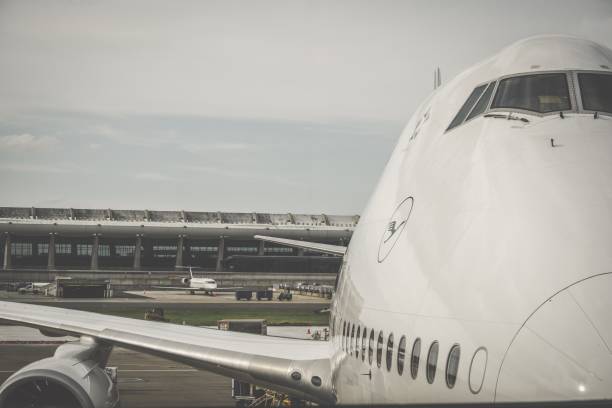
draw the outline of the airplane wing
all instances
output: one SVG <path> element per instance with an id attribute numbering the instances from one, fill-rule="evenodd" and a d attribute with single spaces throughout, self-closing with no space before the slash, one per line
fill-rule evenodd
<path id="1" fill-rule="evenodd" d="M 312 400 L 324 404 L 333 404 L 336 400 L 332 387 L 331 359 L 334 352 L 330 342 L 288 339 L 157 322 L 118 317 L 74 310 L 67 313 L 66 309 L 20 303 L 0 301 L 0 321 L 37 328 L 52 333 L 89 337 L 101 344 L 114 345 L 158 356 L 190 365 L 196 368 L 206 370 L 279 391 L 300 398 Z"/>
<path id="2" fill-rule="evenodd" d="M 200 290 L 202 289 L 196 288 L 192 288 L 185 286 L 181 287 L 163 286 L 153 286 L 151 287 L 155 289 L 172 290 L 188 290 L 186 291 L 193 290 Z"/>
<path id="3" fill-rule="evenodd" d="M 260 240 L 267 242 L 271 242 L 285 245 L 293 247 L 307 249 L 316 252 L 324 253 L 338 256 L 342 256 L 346 253 L 347 247 L 343 246 L 319 243 L 304 241 L 281 238 L 272 237 L 259 235 L 255 235 L 254 238 Z"/>
<path id="4" fill-rule="evenodd" d="M 211 291 L 216 292 L 230 292 L 244 289 L 247 290 L 249 289 L 245 287 L 219 287 Z"/>

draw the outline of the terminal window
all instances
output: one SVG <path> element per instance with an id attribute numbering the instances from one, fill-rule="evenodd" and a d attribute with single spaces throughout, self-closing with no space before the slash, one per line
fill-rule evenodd
<path id="1" fill-rule="evenodd" d="M 98 255 L 103 257 L 107 257 L 110 256 L 110 245 L 99 245 L 98 251 Z"/>
<path id="2" fill-rule="evenodd" d="M 72 249 L 71 244 L 65 243 L 58 243 L 60 244 L 55 244 L 55 248 L 56 254 L 70 254 L 72 253 Z"/>
<path id="3" fill-rule="evenodd" d="M 37 251 L 38 255 L 44 255 L 48 254 L 49 248 L 49 244 L 45 243 L 40 243 L 38 244 L 37 245 Z"/>
<path id="4" fill-rule="evenodd" d="M 203 252 L 214 253 L 218 252 L 218 247 L 214 246 L 191 246 L 190 249 L 191 252 Z"/>
<path id="5" fill-rule="evenodd" d="M 92 245 L 90 244 L 77 244 L 76 247 L 77 256 L 91 256 L 92 252 Z"/>
<path id="6" fill-rule="evenodd" d="M 119 245 L 115 246 L 115 253 L 117 256 L 126 257 L 131 256 L 134 254 L 135 250 L 135 246 L 133 245 Z"/>
<path id="7" fill-rule="evenodd" d="M 253 247 L 228 247 L 227 250 L 228 252 L 247 253 L 256 253 L 258 249 L 259 248 Z"/>
<path id="8" fill-rule="evenodd" d="M 293 248 L 285 247 L 265 247 L 264 250 L 264 252 L 269 253 L 291 253 L 293 252 Z"/>
<path id="9" fill-rule="evenodd" d="M 12 243 L 11 246 L 11 254 L 19 257 L 20 256 L 31 256 L 32 254 L 32 244 L 30 243 L 22 243 L 16 242 L 18 243 Z"/>
<path id="10" fill-rule="evenodd" d="M 153 257 L 158 258 L 172 258 L 176 257 L 177 247 L 176 245 L 160 245 L 156 246 L 153 246 Z"/>

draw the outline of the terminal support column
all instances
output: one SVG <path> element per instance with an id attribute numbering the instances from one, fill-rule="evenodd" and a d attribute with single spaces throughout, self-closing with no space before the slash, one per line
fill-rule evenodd
<path id="1" fill-rule="evenodd" d="M 11 269 L 12 267 L 12 263 L 11 242 L 11 237 L 10 233 L 6 232 L 5 235 L 4 259 L 3 264 L 3 269 Z"/>
<path id="2" fill-rule="evenodd" d="M 264 256 L 265 254 L 265 243 L 262 239 L 262 241 L 259 241 L 258 252 L 258 256 Z"/>
<path id="3" fill-rule="evenodd" d="M 136 239 L 134 253 L 134 257 L 133 268 L 136 269 L 140 269 L 141 267 L 141 260 L 142 238 L 142 234 L 136 234 Z"/>
<path id="4" fill-rule="evenodd" d="M 216 271 L 220 272 L 221 271 L 223 270 L 223 265 L 224 253 L 225 241 L 224 237 L 220 237 L 218 245 L 218 250 L 216 267 Z"/>
<path id="5" fill-rule="evenodd" d="M 55 237 L 58 233 L 50 233 L 49 235 L 48 250 L 48 262 L 47 266 L 48 270 L 53 270 L 56 268 L 55 261 Z"/>
<path id="6" fill-rule="evenodd" d="M 100 234 L 93 234 L 93 241 L 91 257 L 91 265 L 90 269 L 95 270 L 97 270 L 99 266 L 98 260 L 99 250 L 99 240 Z"/>
<path id="7" fill-rule="evenodd" d="M 185 235 L 178 235 L 177 249 L 176 258 L 175 268 L 182 268 L 183 266 L 183 261 L 184 241 Z"/>

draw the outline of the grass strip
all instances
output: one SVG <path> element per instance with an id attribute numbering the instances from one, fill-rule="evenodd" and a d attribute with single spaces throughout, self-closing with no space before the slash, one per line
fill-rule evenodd
<path id="1" fill-rule="evenodd" d="M 299 326 L 318 325 L 327 325 L 329 322 L 329 314 L 325 313 L 315 313 L 308 311 L 277 311 L 249 309 L 241 310 L 228 310 L 224 311 L 216 310 L 169 309 L 165 309 L 165 317 L 172 323 L 199 326 L 216 326 L 218 320 L 227 319 L 265 319 L 270 326 L 293 325 Z M 132 310 L 110 309 L 106 308 L 99 311 L 101 313 L 115 316 L 139 319 L 144 319 L 144 311 L 136 310 Z"/>

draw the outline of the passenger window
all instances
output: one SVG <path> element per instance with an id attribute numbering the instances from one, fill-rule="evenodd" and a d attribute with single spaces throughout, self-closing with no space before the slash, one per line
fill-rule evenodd
<path id="1" fill-rule="evenodd" d="M 438 357 L 439 345 L 437 341 L 434 341 L 430 346 L 427 358 L 426 370 L 426 374 L 427 382 L 431 384 L 434 382 L 436 372 L 437 362 Z"/>
<path id="2" fill-rule="evenodd" d="M 352 356 L 354 349 L 353 351 L 354 346 L 355 334 L 355 326 L 353 323 L 351 331 L 350 344 L 349 349 L 350 347 L 350 353 Z"/>
<path id="3" fill-rule="evenodd" d="M 418 369 L 420 360 L 421 342 L 420 338 L 417 338 L 414 343 L 412 348 L 411 357 L 411 375 L 413 379 L 416 379 L 418 374 Z"/>
<path id="4" fill-rule="evenodd" d="M 387 344 L 386 357 L 386 364 L 387 372 L 391 370 L 393 354 L 394 338 L 393 334 L 391 333 L 388 338 Z"/>
<path id="5" fill-rule="evenodd" d="M 365 361 L 366 353 L 366 349 L 367 333 L 367 329 L 368 328 L 364 327 L 361 344 L 362 352 L 362 361 Z"/>
<path id="6" fill-rule="evenodd" d="M 356 358 L 359 358 L 359 350 L 360 346 L 359 345 L 361 336 L 360 335 L 361 328 L 362 327 L 358 326 L 355 338 L 355 354 Z"/>
<path id="7" fill-rule="evenodd" d="M 458 371 L 460 356 L 460 346 L 456 344 L 451 349 L 448 356 L 446 368 L 446 383 L 449 388 L 453 388 L 456 382 L 457 375 Z"/>
<path id="8" fill-rule="evenodd" d="M 578 73 L 578 79 L 582 101 L 583 109 L 592 111 L 612 113 L 612 74 Z"/>
<path id="9" fill-rule="evenodd" d="M 495 84 L 495 82 L 491 82 L 487 87 L 485 91 L 480 98 L 472 110 L 467 117 L 466 120 L 467 121 L 483 113 L 486 109 L 488 105 L 492 95 Z"/>
<path id="10" fill-rule="evenodd" d="M 350 331 L 351 325 L 350 321 L 347 325 L 347 328 L 345 342 L 345 350 L 348 352 L 350 352 L 350 347 L 349 349 L 350 341 Z"/>
<path id="11" fill-rule="evenodd" d="M 400 377 L 403 373 L 404 366 L 405 360 L 406 337 L 407 336 L 402 336 L 400 340 L 398 348 L 397 363 L 397 370 Z"/>
<path id="12" fill-rule="evenodd" d="M 546 113 L 558 111 L 571 110 L 571 105 L 566 73 L 553 73 L 551 74 L 544 74 L 526 75 L 507 78 L 500 81 L 493 103 L 491 108 L 504 108 L 519 109 L 541 113 Z"/>
<path id="13" fill-rule="evenodd" d="M 382 362 L 383 344 L 384 340 L 383 331 L 381 330 L 378 337 L 377 344 L 377 352 L 376 357 L 377 367 L 381 368 Z"/>
<path id="14" fill-rule="evenodd" d="M 479 98 L 485 90 L 486 84 L 476 87 L 472 92 L 455 117 L 452 121 L 447 130 L 449 130 L 461 124 L 467 116 L 470 111 Z"/>
<path id="15" fill-rule="evenodd" d="M 370 333 L 368 349 L 368 356 L 369 364 L 372 365 L 373 357 L 374 349 L 373 351 L 374 343 L 374 331 L 375 330 L 371 329 Z"/>

